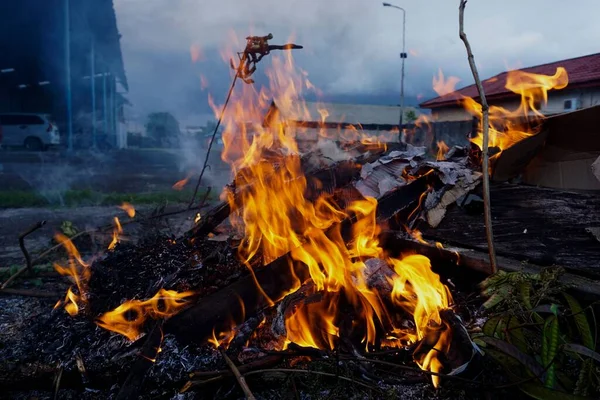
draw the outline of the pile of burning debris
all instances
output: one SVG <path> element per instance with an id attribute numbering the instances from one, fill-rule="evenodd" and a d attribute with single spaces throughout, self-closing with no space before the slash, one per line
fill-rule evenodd
<path id="1" fill-rule="evenodd" d="M 256 93 L 249 85 L 233 98 L 233 111 L 226 114 L 223 159 L 230 164 L 235 179 L 222 193 L 222 202 L 198 218 L 184 237 L 150 236 L 136 244 L 122 242 L 123 231 L 119 219 L 107 253 L 86 262 L 68 236 L 56 235 L 67 254 L 67 262 L 56 264 L 55 269 L 74 283 L 50 313 L 43 304 L 34 320 L 12 332 L 12 340 L 0 350 L 1 370 L 0 386 L 29 397 L 34 390 L 54 391 L 63 398 L 237 398 L 243 393 L 247 398 L 281 398 L 284 392 L 300 398 L 426 397 L 452 397 L 469 390 L 468 398 L 483 398 L 491 386 L 485 383 L 488 374 L 501 386 L 495 367 L 482 368 L 482 352 L 468 334 L 482 326 L 479 307 L 485 301 L 472 293 L 480 275 L 458 276 L 406 245 L 406 238 L 424 242 L 415 226 L 424 221 L 434 228 L 443 220 L 447 207 L 456 202 L 464 203 L 481 180 L 476 151 L 455 147 L 434 159 L 427 148 L 401 143 L 374 143 L 365 137 L 343 151 L 325 141 L 308 153 L 301 153 L 296 144 L 303 131 L 273 117 L 268 124 L 256 123 L 251 133 L 235 121 L 258 120 L 268 106 L 264 99 L 276 99 L 277 103 L 302 112 L 297 89 L 307 86 L 303 74 L 296 74 L 290 61 L 274 59 L 269 93 Z M 497 135 L 510 135 L 511 125 L 497 131 Z M 524 104 L 534 104 L 525 94 Z M 445 263 L 455 265 L 456 258 Z"/>

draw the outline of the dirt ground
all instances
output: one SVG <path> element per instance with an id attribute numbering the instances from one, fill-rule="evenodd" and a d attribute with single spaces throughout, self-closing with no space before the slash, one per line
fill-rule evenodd
<path id="1" fill-rule="evenodd" d="M 59 232 L 64 221 L 69 221 L 80 231 L 111 224 L 115 215 L 123 224 L 130 219 L 124 211 L 114 206 L 96 206 L 92 207 L 64 208 L 25 208 L 0 210 L 0 268 L 6 268 L 16 265 L 24 265 L 24 256 L 19 247 L 18 236 L 34 224 L 45 219 L 46 225 L 26 237 L 25 241 L 26 247 L 33 257 L 51 246 L 51 241 L 54 233 Z M 168 217 L 162 223 L 164 229 L 170 230 L 173 235 L 178 236 L 183 232 L 191 227 L 195 212 L 188 212 Z M 135 240 L 139 231 L 143 227 L 138 223 L 131 223 L 123 226 L 126 236 L 131 240 Z M 137 208 L 136 221 L 153 212 L 153 207 L 143 206 Z M 186 205 L 173 205 L 166 211 L 181 209 Z M 110 240 L 110 229 L 107 235 L 106 240 Z"/>

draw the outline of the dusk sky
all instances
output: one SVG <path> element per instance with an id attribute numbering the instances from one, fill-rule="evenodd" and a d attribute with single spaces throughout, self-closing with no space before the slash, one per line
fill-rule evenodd
<path id="1" fill-rule="evenodd" d="M 206 118 L 210 113 L 206 101 L 208 90 L 218 99 L 223 98 L 230 82 L 230 71 L 219 55 L 219 50 L 231 43 L 231 32 L 235 31 L 241 42 L 247 34 L 265 35 L 270 32 L 274 35 L 273 44 L 285 43 L 290 36 L 305 48 L 294 53 L 297 65 L 308 73 L 311 81 L 330 98 L 337 101 L 391 104 L 398 104 L 400 81 L 400 57 L 402 38 L 402 14 L 400 10 L 382 6 L 382 2 L 373 0 L 115 0 L 119 28 L 121 32 L 124 60 L 130 86 L 129 96 L 135 115 L 144 116 L 149 112 L 166 110 L 185 120 Z M 596 0 L 579 0 L 569 4 L 560 0 L 470 0 L 466 10 L 466 28 L 482 77 L 486 78 L 508 68 L 522 67 L 599 52 L 600 32 L 597 17 L 600 13 L 600 3 Z M 446 76 L 460 77 L 459 87 L 472 83 L 464 47 L 458 36 L 458 0 L 407 0 L 391 2 L 406 9 L 406 47 L 409 57 L 406 62 L 405 90 L 408 104 L 415 104 L 433 96 L 432 79 L 440 67 Z M 203 61 L 193 64 L 190 55 L 191 45 L 202 49 Z M 201 74 L 210 83 L 206 90 L 201 89 Z"/>

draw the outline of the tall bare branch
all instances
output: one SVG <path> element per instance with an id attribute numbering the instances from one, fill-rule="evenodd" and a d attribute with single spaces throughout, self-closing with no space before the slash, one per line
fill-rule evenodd
<path id="1" fill-rule="evenodd" d="M 489 183 L 489 156 L 488 152 L 489 144 L 489 107 L 485 95 L 484 90 L 475 62 L 473 53 L 470 44 L 464 31 L 464 13 L 467 0 L 460 0 L 459 11 L 459 35 L 465 46 L 471 71 L 474 78 L 479 95 L 482 108 L 482 121 L 481 121 L 483 137 L 482 152 L 483 189 L 484 211 L 484 217 L 491 269 L 491 273 L 497 272 L 497 262 L 494 244 L 491 211 Z"/>

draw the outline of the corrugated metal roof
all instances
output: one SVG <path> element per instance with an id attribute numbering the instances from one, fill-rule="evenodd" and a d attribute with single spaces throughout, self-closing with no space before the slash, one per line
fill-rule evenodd
<path id="1" fill-rule="evenodd" d="M 394 106 L 375 105 L 355 104 L 344 104 L 313 102 L 306 102 L 306 112 L 301 112 L 302 116 L 298 116 L 298 111 L 286 113 L 286 111 L 278 107 L 284 119 L 294 120 L 301 122 L 322 122 L 322 112 L 326 112 L 325 122 L 330 123 L 342 124 L 363 125 L 371 124 L 378 125 L 397 125 L 399 120 L 400 106 Z M 419 115 L 419 111 L 412 107 L 405 107 L 405 113 L 410 110 L 414 111 L 416 115 Z"/>
<path id="2" fill-rule="evenodd" d="M 555 74 L 558 67 L 564 67 L 567 72 L 569 82 L 567 88 L 581 86 L 600 86 L 600 53 L 598 53 L 549 63 L 521 69 L 521 71 L 538 74 L 549 75 Z M 479 98 L 475 84 L 465 87 L 457 91 L 432 99 L 420 104 L 421 108 L 436 108 L 449 105 L 456 104 L 458 99 L 462 96 L 471 97 L 475 99 Z M 508 72 L 503 72 L 482 82 L 486 98 L 490 99 L 512 95 L 514 93 L 505 88 Z"/>

